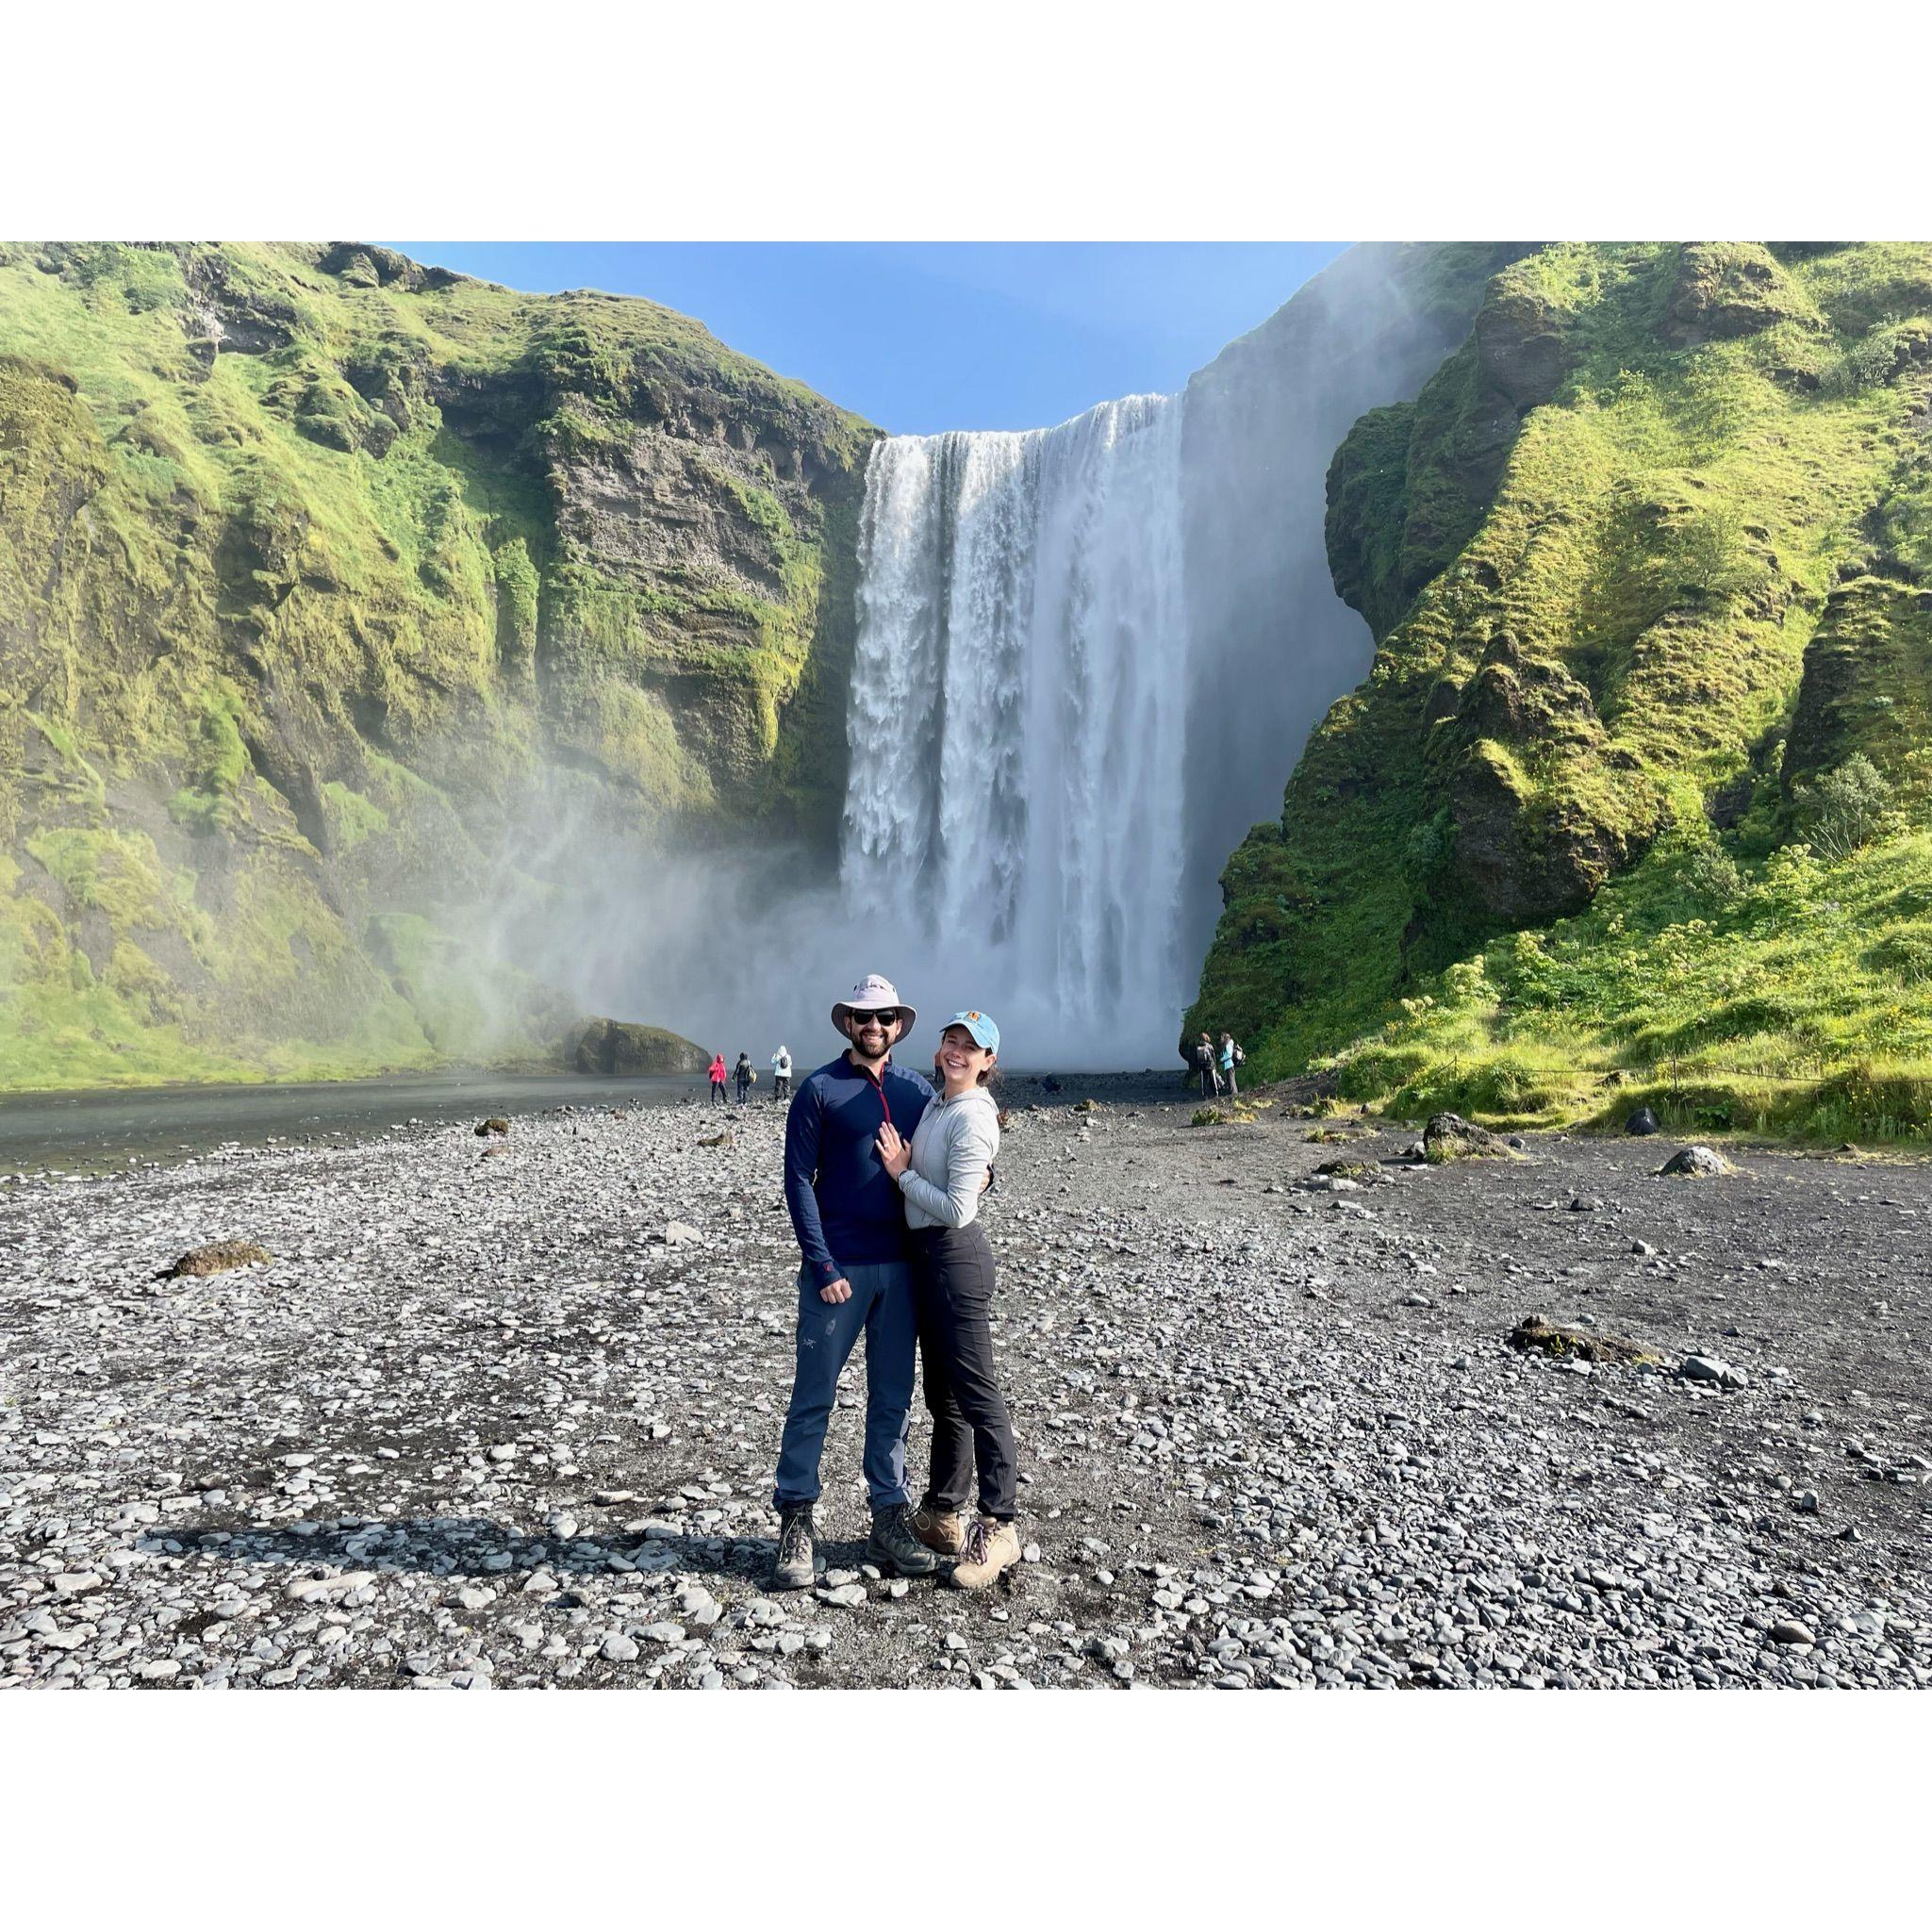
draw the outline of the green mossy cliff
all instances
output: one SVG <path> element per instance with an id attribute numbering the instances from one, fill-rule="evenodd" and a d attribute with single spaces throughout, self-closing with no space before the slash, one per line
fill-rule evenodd
<path id="1" fill-rule="evenodd" d="M 1256 827 L 1225 868 L 1223 914 L 1187 1028 L 1233 1029 L 1266 1074 L 1337 1064 L 1350 1091 L 1527 1119 L 1612 1117 L 1635 1089 L 1705 1121 L 1932 1130 L 1932 1037 L 1912 949 L 1892 929 L 1924 927 L 1932 705 L 1932 249 L 1923 245 L 1566 244 L 1542 247 L 1494 275 L 1468 335 L 1412 402 L 1362 417 L 1334 458 L 1329 480 L 1328 545 L 1337 588 L 1370 621 L 1379 648 L 1367 680 L 1332 708 L 1299 759 L 1280 822 Z M 1874 774 L 1870 811 L 1850 838 L 1826 780 L 1864 757 Z"/>
<path id="2" fill-rule="evenodd" d="M 588 830 L 708 840 L 756 831 L 830 849 L 845 777 L 833 759 L 853 625 L 852 571 L 869 426 L 718 344 L 697 323 L 646 302 L 583 291 L 540 298 L 462 278 L 372 246 L 0 245 L 0 1088 L 372 1071 L 459 1057 L 551 1056 L 572 1016 L 554 994 L 490 963 L 463 920 L 510 883 L 541 900 Z"/>

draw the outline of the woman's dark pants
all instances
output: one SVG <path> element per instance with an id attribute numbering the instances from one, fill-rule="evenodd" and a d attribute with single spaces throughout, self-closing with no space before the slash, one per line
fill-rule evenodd
<path id="1" fill-rule="evenodd" d="M 976 1223 L 961 1229 L 939 1228 L 912 1230 L 913 1278 L 925 1399 L 933 1420 L 931 1470 L 924 1506 L 957 1512 L 966 1509 L 976 1463 L 980 1509 L 988 1517 L 1010 1521 L 1016 1516 L 1016 1447 L 1009 1414 L 997 1379 L 989 1328 L 995 1264 L 985 1234 Z"/>

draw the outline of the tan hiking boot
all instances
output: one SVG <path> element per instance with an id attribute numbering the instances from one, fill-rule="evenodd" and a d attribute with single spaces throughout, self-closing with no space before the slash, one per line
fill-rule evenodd
<path id="1" fill-rule="evenodd" d="M 983 1590 L 993 1585 L 999 1576 L 1021 1560 L 1021 1550 L 1015 1524 L 979 1516 L 967 1527 L 960 1558 L 951 1574 L 951 1582 L 957 1587 L 970 1591 Z"/>
<path id="2" fill-rule="evenodd" d="M 947 1557 L 957 1557 L 964 1546 L 966 1528 L 964 1520 L 958 1513 L 923 1506 L 914 1512 L 911 1520 L 914 1532 L 926 1546 Z"/>

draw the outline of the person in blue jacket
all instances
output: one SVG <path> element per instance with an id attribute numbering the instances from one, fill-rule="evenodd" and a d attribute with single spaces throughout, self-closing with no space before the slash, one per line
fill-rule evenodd
<path id="1" fill-rule="evenodd" d="M 933 1094 L 924 1078 L 891 1065 L 891 1048 L 910 1031 L 916 1015 L 881 976 L 867 975 L 831 1009 L 833 1021 L 849 1042 L 846 1051 L 801 1082 L 787 1115 L 784 1174 L 786 1201 L 801 1249 L 795 1380 L 782 1441 L 773 1499 L 782 1519 L 772 1581 L 777 1588 L 809 1588 L 815 1579 L 814 1505 L 820 1494 L 819 1460 L 840 1374 L 862 1332 L 867 1337 L 867 1397 L 864 1466 L 873 1517 L 866 1559 L 889 1573 L 916 1576 L 933 1573 L 940 1560 L 915 1535 L 904 1466 L 917 1348 L 906 1218 L 899 1185 L 880 1162 L 877 1137 L 887 1123 L 909 1140 Z"/>

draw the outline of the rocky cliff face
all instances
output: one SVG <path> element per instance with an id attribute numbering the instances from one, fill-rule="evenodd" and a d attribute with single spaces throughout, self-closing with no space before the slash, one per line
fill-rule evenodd
<path id="1" fill-rule="evenodd" d="M 835 747 L 851 638 L 853 533 L 872 430 L 652 304 L 584 292 L 537 298 L 427 269 L 380 248 L 336 245 L 0 247 L 0 1086 L 270 1072 L 372 1070 L 454 1053 L 547 1052 L 570 1016 L 565 1001 L 494 964 L 463 910 L 496 901 L 507 883 L 538 906 L 580 861 L 584 838 L 723 840 L 755 829 L 829 851 L 844 786 Z"/>
<path id="2" fill-rule="evenodd" d="M 1209 933 L 1220 908 L 1215 883 L 1223 856 L 1259 817 L 1273 815 L 1280 786 L 1309 732 L 1336 699 L 1361 680 L 1374 651 L 1374 637 L 1335 588 L 1322 540 L 1325 478 L 1332 453 L 1363 411 L 1411 399 L 1468 332 L 1490 275 L 1524 252 L 1524 244 L 1373 245 L 1350 249 L 1257 329 L 1230 345 L 1191 380 L 1186 393 L 1183 470 L 1185 573 L 1194 658 L 1187 816 L 1192 842 L 1187 930 Z"/>
<path id="3" fill-rule="evenodd" d="M 1871 755 L 1903 801 L 1916 798 L 1926 747 L 1927 397 L 1932 388 L 1932 249 L 1908 245 L 1652 244 L 1543 247 L 1494 276 L 1466 336 L 1412 401 L 1364 415 L 1337 452 L 1328 479 L 1328 543 L 1337 588 L 1373 625 L 1379 646 L 1365 680 L 1330 710 L 1294 773 L 1280 823 L 1258 827 L 1228 864 L 1223 917 L 1187 1027 L 1232 1028 L 1278 1072 L 1348 1046 L 1462 961 L 1479 984 L 1486 940 L 1581 915 L 1611 882 L 1668 863 L 1759 809 L 1745 844 L 1710 861 L 1734 869 L 1801 832 L 1803 783 L 1858 751 Z"/>

